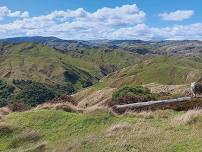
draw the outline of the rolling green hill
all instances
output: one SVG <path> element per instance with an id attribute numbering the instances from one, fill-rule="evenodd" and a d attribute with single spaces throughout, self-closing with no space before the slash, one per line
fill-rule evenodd
<path id="1" fill-rule="evenodd" d="M 43 90 L 38 92 L 41 98 L 36 103 L 48 100 L 47 95 L 54 97 L 75 92 L 95 84 L 96 87 L 113 87 L 118 88 L 126 85 L 154 83 L 165 84 L 186 84 L 196 80 L 201 76 L 202 60 L 200 57 L 186 56 L 178 56 L 184 52 L 180 48 L 185 47 L 188 53 L 194 48 L 200 49 L 200 41 L 187 41 L 187 43 L 183 41 L 150 42 L 138 41 L 70 41 L 53 38 L 34 37 L 29 39 L 25 38 L 19 39 L 19 38 L 0 41 L 0 80 L 7 86 L 15 88 L 12 92 L 8 91 L 8 96 L 2 100 L 3 104 L 1 105 L 5 105 L 6 100 L 11 100 L 22 98 L 22 95 L 27 96 L 22 100 L 25 101 L 29 98 L 33 101 L 36 99 L 31 96 L 35 93 L 31 90 L 32 86 L 36 89 Z M 14 82 L 20 82 L 17 86 Z M 166 54 L 163 56 L 159 56 L 159 54 Z M 172 56 L 165 56 L 170 54 Z M 96 84 L 99 80 L 101 81 L 97 84 Z M 176 47 L 180 44 L 179 48 Z M 44 92 L 45 96 L 42 95 Z"/>
<path id="2" fill-rule="evenodd" d="M 108 76 L 100 80 L 99 84 L 97 84 L 97 87 L 103 87 L 107 86 L 114 87 L 119 87 L 127 85 L 138 84 L 158 83 L 161 84 L 187 84 L 191 82 L 196 81 L 201 76 L 202 72 L 202 61 L 200 58 L 192 57 L 174 57 L 168 56 L 170 57 L 163 56 L 165 57 L 158 57 L 152 58 L 145 60 L 138 64 L 133 65 L 108 75 Z"/>
<path id="3" fill-rule="evenodd" d="M 97 77 L 99 77 L 99 69 L 91 63 L 86 62 L 61 53 L 56 51 L 55 50 L 43 45 L 31 43 L 22 43 L 13 45 L 6 49 L 1 60 L 0 65 L 0 70 L 1 72 L 0 77 L 7 80 L 20 79 L 28 79 L 33 80 L 39 82 L 57 84 L 64 84 L 67 79 L 69 75 L 77 75 L 79 81 L 83 81 L 90 79 L 92 82 L 96 81 Z M 79 87 L 79 82 L 75 81 L 74 85 Z M 70 72 L 66 74 L 66 80 L 65 77 L 65 72 Z"/>
<path id="4" fill-rule="evenodd" d="M 87 62 L 89 62 L 93 63 L 98 66 L 104 76 L 119 69 L 121 69 L 128 66 L 138 62 L 144 57 L 127 51 L 124 51 L 120 49 L 116 50 L 118 49 L 96 48 L 92 48 L 88 49 L 86 49 L 74 50 L 67 53 L 74 57 L 78 57 Z"/>
<path id="5" fill-rule="evenodd" d="M 0 43 L 0 80 L 8 85 L 10 85 L 15 88 L 15 91 L 11 93 L 12 96 L 18 94 L 20 89 L 22 92 L 22 88 L 20 88 L 13 83 L 15 79 L 16 80 L 23 84 L 23 80 L 30 80 L 33 82 L 25 81 L 27 86 L 23 88 L 30 90 L 29 98 L 31 98 L 32 91 L 30 86 L 35 86 L 35 88 L 40 88 L 46 92 L 40 92 L 45 94 L 51 90 L 52 97 L 62 94 L 68 94 L 90 86 L 96 83 L 101 78 L 111 72 L 126 66 L 131 65 L 135 63 L 139 60 L 136 55 L 129 52 L 119 50 L 93 49 L 84 49 L 72 51 L 64 52 L 41 44 L 29 42 L 17 43 L 16 44 L 3 42 L 5 43 Z M 44 100 L 50 98 L 43 98 Z M 26 96 L 25 94 L 22 95 Z"/>
<path id="6" fill-rule="evenodd" d="M 45 83 L 58 83 L 60 84 L 69 79 L 68 76 L 71 75 L 78 79 L 82 81 L 89 80 L 93 82 L 100 78 L 105 74 L 127 66 L 137 62 L 138 58 L 132 53 L 119 50 L 118 51 L 101 49 L 88 49 L 71 51 L 63 53 L 47 46 L 35 43 L 27 42 L 28 43 L 9 44 L 2 46 L 0 52 L 4 55 L 1 55 L 0 68 L 0 78 L 11 80 L 14 79 L 29 79 Z M 81 84 L 75 80 L 73 80 L 75 84 L 79 87 Z M 67 77 L 66 79 L 65 74 Z"/>

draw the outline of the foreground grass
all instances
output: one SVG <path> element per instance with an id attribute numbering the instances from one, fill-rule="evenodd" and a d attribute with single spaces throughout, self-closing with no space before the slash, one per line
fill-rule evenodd
<path id="1" fill-rule="evenodd" d="M 134 151 L 154 152 L 168 151 L 199 152 L 202 148 L 202 114 L 198 112 L 191 112 L 194 116 L 194 121 L 189 121 L 193 123 L 185 123 L 179 120 L 193 119 L 189 114 L 182 112 L 168 111 L 146 112 L 138 114 L 130 113 L 123 116 L 115 116 L 108 112 L 102 111 L 98 111 L 83 115 L 78 113 L 69 113 L 61 111 L 49 110 L 36 110 L 34 111 L 19 113 L 12 113 L 3 119 L 4 125 L 6 124 L 10 131 L 4 134 L 0 133 L 0 150 L 3 151 L 79 151 L 83 152 L 94 151 Z M 186 119 L 182 119 L 183 116 L 187 117 L 188 114 L 190 116 Z"/>

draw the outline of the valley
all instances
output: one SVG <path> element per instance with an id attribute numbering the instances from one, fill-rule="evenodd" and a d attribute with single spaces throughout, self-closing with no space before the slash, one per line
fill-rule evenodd
<path id="1" fill-rule="evenodd" d="M 152 100 L 169 99 L 187 96 L 192 96 L 190 84 L 198 80 L 202 74 L 202 42 L 194 40 L 174 41 L 152 41 L 130 40 L 91 40 L 87 41 L 75 40 L 64 40 L 54 37 L 40 37 L 24 37 L 4 39 L 0 40 L 0 151 L 10 152 L 14 151 L 33 152 L 56 151 L 60 152 L 65 151 L 85 152 L 90 151 L 132 151 L 156 152 L 166 151 L 170 152 L 174 151 L 195 152 L 202 148 L 202 132 L 201 128 L 202 122 L 202 110 L 192 104 L 192 108 L 188 110 L 183 109 L 179 111 L 171 109 L 160 109 L 153 111 L 149 110 L 141 111 L 127 111 L 122 114 L 116 113 L 113 108 L 114 105 L 121 105 L 131 103 L 146 102 Z M 202 107 L 202 101 L 199 97 L 196 104 Z"/>

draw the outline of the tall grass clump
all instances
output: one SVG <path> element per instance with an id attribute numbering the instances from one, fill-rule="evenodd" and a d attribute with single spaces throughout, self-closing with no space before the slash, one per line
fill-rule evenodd
<path id="1" fill-rule="evenodd" d="M 9 125 L 5 123 L 1 122 L 0 125 L 0 136 L 8 134 L 13 132 L 13 128 Z"/>
<path id="2" fill-rule="evenodd" d="M 11 142 L 9 147 L 12 148 L 16 148 L 22 146 L 23 144 L 30 143 L 34 143 L 38 142 L 41 138 L 41 136 L 39 132 L 35 130 L 29 129 L 27 129 L 25 130 L 21 133 L 14 136 L 13 140 Z"/>
<path id="3" fill-rule="evenodd" d="M 192 109 L 194 110 L 190 110 L 183 114 L 175 118 L 175 122 L 181 124 L 189 125 L 194 124 L 200 119 L 201 116 L 202 118 L 202 109 Z"/>

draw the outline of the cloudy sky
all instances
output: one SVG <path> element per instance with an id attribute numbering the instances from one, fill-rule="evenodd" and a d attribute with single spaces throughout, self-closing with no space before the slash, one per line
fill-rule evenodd
<path id="1" fill-rule="evenodd" d="M 200 0 L 146 0 L 0 0 L 0 38 L 24 36 L 54 36 L 65 39 L 80 39 L 84 40 L 95 39 L 130 39 L 153 40 L 159 40 L 176 39 L 174 40 L 191 39 L 202 40 L 202 1 Z"/>

